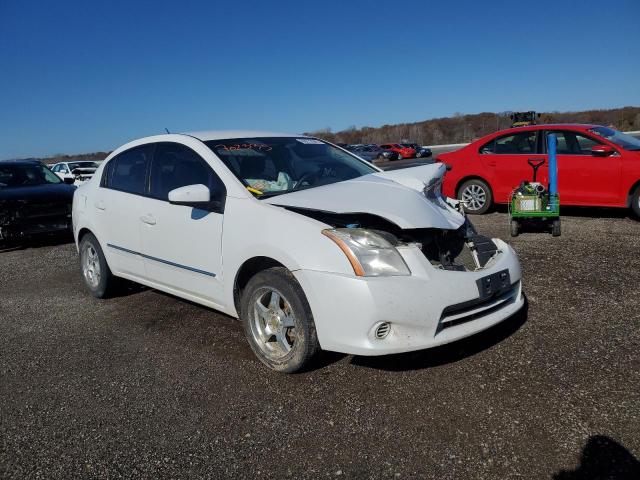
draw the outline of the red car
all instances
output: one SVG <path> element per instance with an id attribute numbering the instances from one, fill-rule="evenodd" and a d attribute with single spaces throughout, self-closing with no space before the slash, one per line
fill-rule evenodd
<path id="1" fill-rule="evenodd" d="M 398 159 L 409 158 L 414 158 L 416 155 L 416 151 L 415 149 L 398 144 L 382 144 L 384 145 L 379 145 L 379 147 L 386 150 L 390 150 L 398 153 Z"/>
<path id="2" fill-rule="evenodd" d="M 640 139 L 610 128 L 596 125 L 565 124 L 519 127 L 497 132 L 484 137 L 456 151 L 440 154 L 436 161 L 444 162 L 452 167 L 445 177 L 443 193 L 447 196 L 464 200 L 469 213 L 481 214 L 486 212 L 493 203 L 508 203 L 511 192 L 524 180 L 532 181 L 533 171 L 527 160 L 547 159 L 546 144 L 546 134 L 553 133 L 557 136 L 558 188 L 561 204 L 565 205 L 632 208 L 640 216 Z M 538 169 L 537 180 L 544 184 L 548 182 L 548 161 Z"/>

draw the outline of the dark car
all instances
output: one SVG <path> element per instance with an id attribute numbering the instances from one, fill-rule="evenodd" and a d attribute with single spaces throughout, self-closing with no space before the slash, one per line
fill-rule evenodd
<path id="1" fill-rule="evenodd" d="M 75 186 L 67 184 L 40 162 L 39 161 L 0 161 L 0 242 L 5 243 L 28 238 L 36 235 L 71 232 L 71 207 Z"/>
<path id="2" fill-rule="evenodd" d="M 415 143 L 403 143 L 400 145 L 410 148 L 414 149 L 416 152 L 416 158 L 421 158 L 428 157 L 432 155 L 432 153 L 431 149 L 427 147 L 421 146 Z"/>
<path id="3" fill-rule="evenodd" d="M 398 159 L 398 154 L 391 150 L 383 149 L 376 145 L 370 145 L 361 144 L 357 145 L 350 145 L 345 148 L 365 160 L 372 162 L 375 160 L 394 160 Z"/>

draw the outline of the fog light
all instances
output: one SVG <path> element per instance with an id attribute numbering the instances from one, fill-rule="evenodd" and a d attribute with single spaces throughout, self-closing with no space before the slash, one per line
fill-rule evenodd
<path id="1" fill-rule="evenodd" d="M 378 325 L 375 329 L 374 334 L 377 339 L 381 340 L 387 337 L 391 330 L 391 324 L 388 322 L 383 322 Z"/>

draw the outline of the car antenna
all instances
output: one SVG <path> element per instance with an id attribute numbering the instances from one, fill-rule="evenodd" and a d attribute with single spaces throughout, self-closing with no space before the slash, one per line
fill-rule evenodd
<path id="1" fill-rule="evenodd" d="M 165 127 L 165 130 L 167 134 L 170 134 L 169 130 Z"/>

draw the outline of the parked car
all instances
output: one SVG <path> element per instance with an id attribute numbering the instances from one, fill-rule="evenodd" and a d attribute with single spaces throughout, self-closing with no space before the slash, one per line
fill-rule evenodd
<path id="1" fill-rule="evenodd" d="M 562 205 L 632 208 L 640 216 L 640 140 L 611 128 L 595 125 L 566 124 L 519 127 L 497 132 L 484 137 L 459 150 L 438 155 L 438 161 L 444 162 L 452 167 L 444 182 L 443 190 L 446 195 L 464 200 L 468 212 L 480 214 L 486 212 L 493 203 L 508 203 L 511 192 L 524 180 L 531 180 L 533 171 L 528 161 L 541 159 L 545 160 L 537 175 L 537 180 L 544 184 L 548 183 L 547 147 L 546 136 L 552 132 L 557 138 L 558 178 L 558 189 Z"/>
<path id="2" fill-rule="evenodd" d="M 416 158 L 420 158 L 429 157 L 432 155 L 432 151 L 429 147 L 421 146 L 415 143 L 403 143 L 402 146 L 414 149 L 416 152 Z"/>
<path id="3" fill-rule="evenodd" d="M 45 166 L 37 161 L 0 161 L 0 242 L 5 243 L 25 239 L 36 235 L 71 232 L 71 214 L 72 198 L 76 187 L 67 184 L 60 179 Z"/>
<path id="4" fill-rule="evenodd" d="M 84 284 L 95 297 L 106 297 L 117 288 L 118 278 L 125 278 L 221 311 L 242 320 L 248 342 L 259 359 L 274 370 L 292 372 L 302 368 L 319 349 L 362 355 L 379 355 L 423 349 L 475 334 L 507 318 L 523 306 L 520 265 L 512 248 L 503 241 L 479 236 L 459 207 L 459 202 L 440 196 L 440 184 L 446 168 L 440 163 L 386 173 L 350 153 L 312 137 L 238 131 L 162 135 L 136 140 L 115 150 L 97 171 L 95 179 L 78 188 L 73 203 L 74 230 Z"/>
<path id="5" fill-rule="evenodd" d="M 63 162 L 57 163 L 51 166 L 51 170 L 62 179 L 71 178 L 74 180 L 74 184 L 79 185 L 92 178 L 95 171 L 99 167 L 99 162 L 93 161 L 77 161 L 75 162 Z"/>
<path id="6" fill-rule="evenodd" d="M 380 160 L 387 160 L 389 161 L 398 159 L 398 152 L 383 149 L 376 145 L 365 145 L 362 144 L 358 145 L 350 145 L 345 148 L 354 153 L 361 158 L 369 161 Z"/>
<path id="7" fill-rule="evenodd" d="M 409 158 L 414 158 L 416 155 L 416 151 L 412 148 L 406 147 L 400 144 L 381 144 L 380 148 L 387 150 L 395 151 L 398 155 L 398 159 Z"/>

